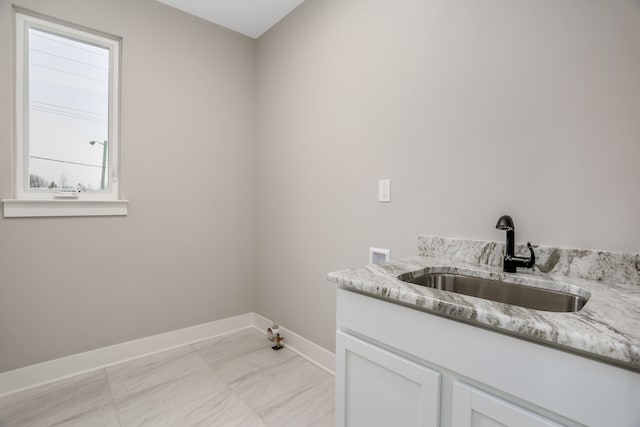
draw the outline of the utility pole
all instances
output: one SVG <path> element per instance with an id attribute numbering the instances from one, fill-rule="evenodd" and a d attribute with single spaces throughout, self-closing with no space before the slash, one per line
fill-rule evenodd
<path id="1" fill-rule="evenodd" d="M 103 154 L 102 165 L 101 186 L 101 190 L 105 190 L 106 171 L 106 167 L 108 150 L 108 141 L 106 140 L 103 142 L 93 140 L 89 142 L 91 146 L 92 145 L 99 144 L 103 145 Z"/>

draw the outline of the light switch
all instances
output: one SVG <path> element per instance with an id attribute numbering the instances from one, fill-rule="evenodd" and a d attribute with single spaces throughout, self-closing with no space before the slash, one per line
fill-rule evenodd
<path id="1" fill-rule="evenodd" d="M 381 202 L 390 202 L 391 200 L 391 188 L 390 179 L 381 179 L 383 180 L 379 180 L 378 195 L 378 201 Z"/>

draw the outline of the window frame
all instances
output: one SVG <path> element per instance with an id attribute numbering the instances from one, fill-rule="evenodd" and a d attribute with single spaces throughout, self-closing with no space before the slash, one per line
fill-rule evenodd
<path id="1" fill-rule="evenodd" d="M 120 199 L 120 175 L 119 171 L 120 155 L 119 127 L 120 105 L 120 65 L 121 39 L 55 20 L 29 14 L 15 9 L 15 87 L 15 113 L 14 200 L 3 200 L 5 207 L 5 216 L 12 216 L 7 214 L 7 205 L 20 201 L 55 201 L 56 207 L 63 203 L 67 206 L 64 211 L 73 212 L 73 205 L 80 206 L 79 212 L 86 211 L 86 206 L 82 207 L 82 201 L 91 202 L 90 206 L 100 206 L 95 202 L 108 201 L 127 202 Z M 65 192 L 46 189 L 29 189 L 29 182 L 29 78 L 29 31 L 32 28 L 108 49 L 109 53 L 108 141 L 108 156 L 106 176 L 108 176 L 108 188 L 104 190 L 91 190 L 84 192 Z M 28 206 L 39 206 L 43 204 L 29 203 Z M 109 208 L 104 212 L 112 212 L 113 208 Z M 118 214 L 126 214 L 126 204 L 124 211 Z M 113 215 L 114 213 L 105 213 L 105 215 Z M 99 212 L 88 215 L 99 215 Z"/>

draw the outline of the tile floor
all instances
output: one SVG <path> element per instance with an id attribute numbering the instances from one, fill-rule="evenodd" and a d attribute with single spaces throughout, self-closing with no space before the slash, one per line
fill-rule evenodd
<path id="1" fill-rule="evenodd" d="M 334 377 L 288 349 L 273 352 L 265 335 L 252 328 L 109 367 L 0 398 L 0 427 L 65 426 L 115 427 L 156 426 L 189 427 L 193 426 L 254 427 L 310 426 L 321 427 L 334 425 Z"/>

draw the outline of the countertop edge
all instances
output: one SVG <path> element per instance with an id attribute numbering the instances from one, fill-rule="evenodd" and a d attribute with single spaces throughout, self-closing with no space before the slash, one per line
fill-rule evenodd
<path id="1" fill-rule="evenodd" d="M 421 286 L 399 281 L 397 276 L 430 267 L 457 268 L 461 266 L 500 276 L 499 271 L 486 266 L 452 262 L 420 256 L 415 256 L 380 265 L 370 265 L 354 269 L 346 269 L 327 273 L 327 280 L 337 284 L 340 288 L 401 305 L 517 338 L 548 346 L 640 373 L 640 340 L 631 337 L 608 316 L 601 311 L 612 306 L 605 302 L 607 293 L 603 284 L 588 281 L 554 277 L 522 275 L 508 276 L 512 278 L 517 277 L 525 281 L 533 278 L 572 284 L 585 288 L 592 293 L 592 307 L 575 313 L 554 313 L 538 311 L 444 291 L 437 291 Z M 640 319 L 633 319 L 633 326 L 640 325 Z M 640 294 L 629 291 L 640 300 Z M 598 314 L 606 321 L 597 320 Z M 609 292 L 612 296 L 617 287 Z"/>

